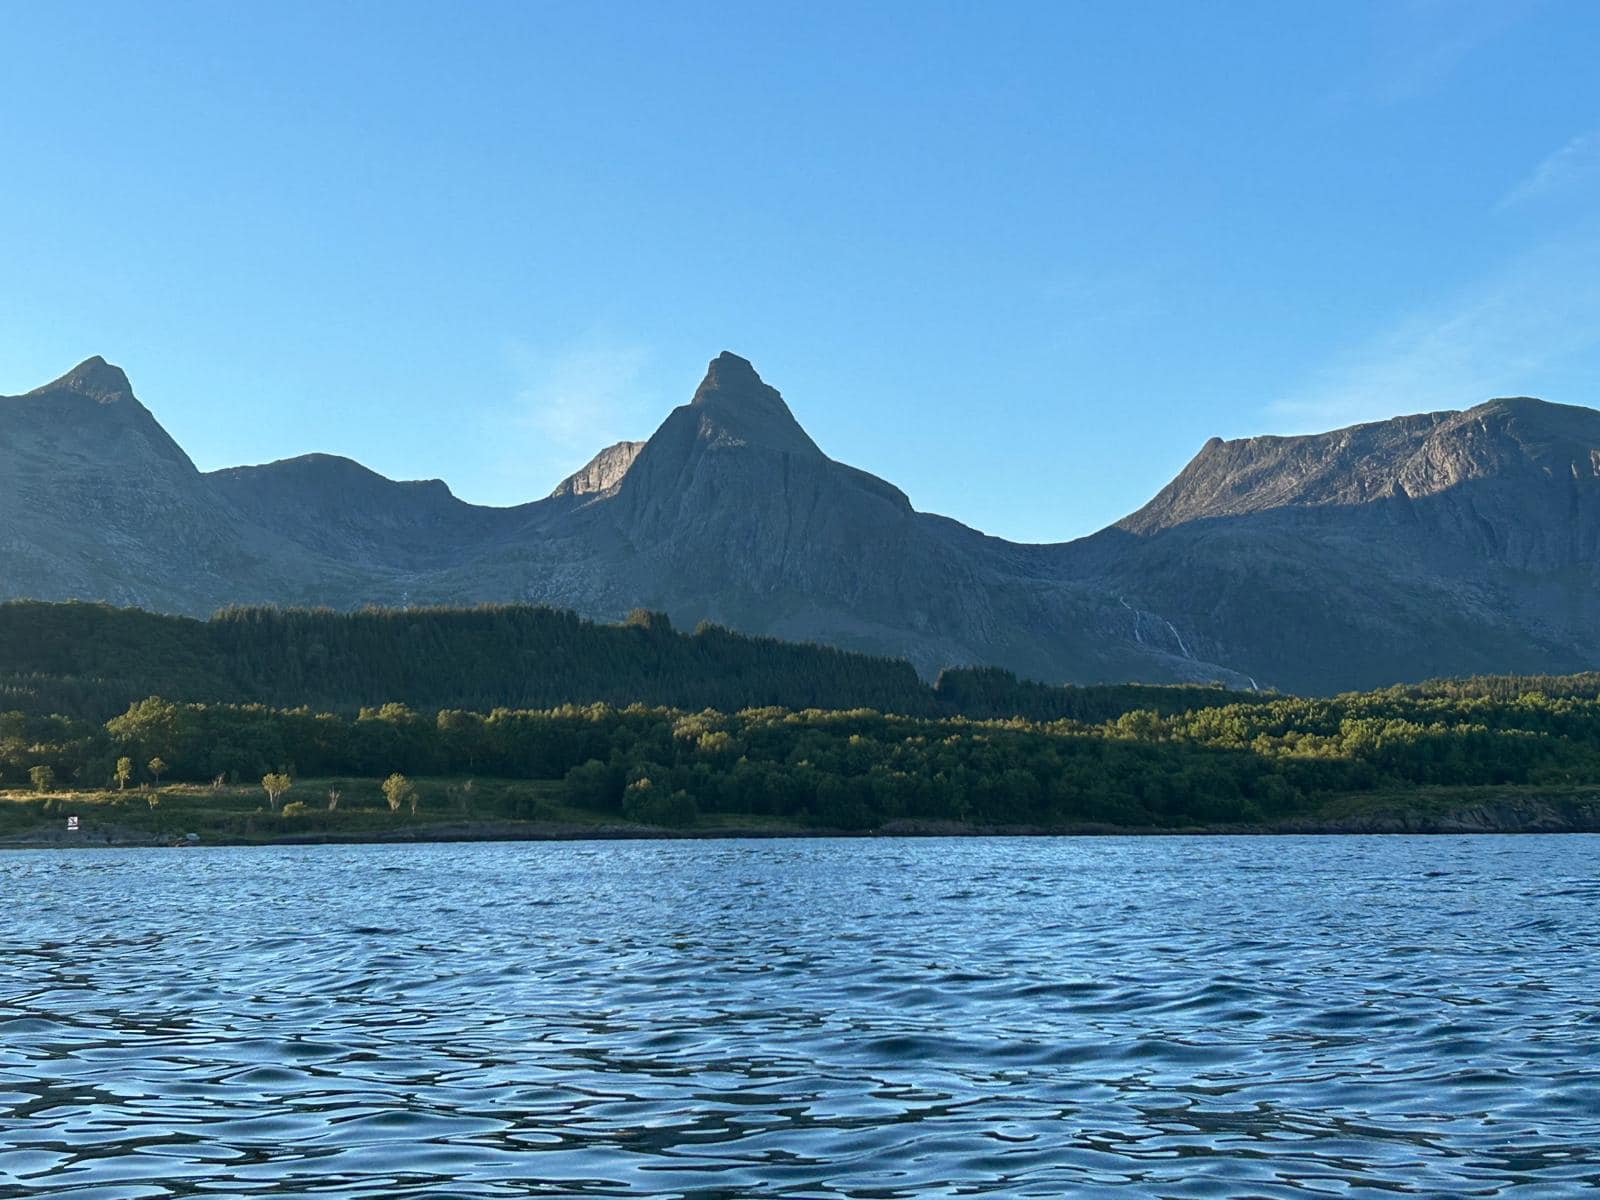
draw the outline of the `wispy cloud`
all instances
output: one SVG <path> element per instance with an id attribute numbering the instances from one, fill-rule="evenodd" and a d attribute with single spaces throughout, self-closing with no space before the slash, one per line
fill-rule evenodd
<path id="1" fill-rule="evenodd" d="M 576 346 L 550 350 L 514 342 L 507 351 L 516 385 L 510 401 L 486 414 L 485 432 L 500 449 L 487 481 L 494 503 L 512 503 L 542 497 L 567 475 L 581 467 L 601 449 L 618 441 L 647 437 L 660 415 L 644 382 L 652 355 L 646 347 L 593 337 Z"/>
<path id="2" fill-rule="evenodd" d="M 1269 413 L 1283 432 L 1322 429 L 1409 412 L 1462 408 L 1499 395 L 1540 394 L 1545 380 L 1566 372 L 1574 363 L 1600 351 L 1600 231 L 1592 229 L 1551 242 L 1520 257 L 1477 284 L 1397 320 L 1389 331 L 1317 373 L 1305 386 L 1269 406 Z"/>
<path id="3" fill-rule="evenodd" d="M 1381 7 L 1374 31 L 1375 50 L 1364 77 L 1339 93 L 1335 101 L 1394 104 L 1412 100 L 1440 88 L 1468 59 L 1518 23 L 1534 7 L 1533 0 L 1412 0 Z"/>
<path id="4" fill-rule="evenodd" d="M 1600 130 L 1593 130 L 1573 138 L 1538 164 L 1531 174 L 1510 191 L 1500 202 L 1500 207 L 1505 208 L 1544 198 L 1584 184 L 1600 182 Z"/>

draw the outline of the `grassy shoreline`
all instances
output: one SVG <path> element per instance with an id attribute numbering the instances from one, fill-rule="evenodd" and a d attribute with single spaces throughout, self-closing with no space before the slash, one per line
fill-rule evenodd
<path id="1" fill-rule="evenodd" d="M 893 820 L 871 829 L 833 829 L 760 814 L 709 814 L 679 828 L 647 824 L 565 804 L 558 782 L 498 780 L 419 779 L 417 811 L 388 809 L 376 779 L 343 778 L 297 781 L 278 812 L 270 807 L 261 787 L 178 784 L 122 790 L 0 791 L 0 849 L 192 845 L 280 845 L 433 842 L 837 837 L 1114 836 L 1435 833 L 1600 833 L 1600 787 L 1501 786 L 1433 788 L 1334 796 L 1311 811 L 1264 822 L 1151 826 L 1075 823 L 1053 826 L 979 824 L 954 821 Z M 81 828 L 69 832 L 66 818 L 76 815 Z M 336 808 L 327 808 L 329 791 L 339 792 Z"/>

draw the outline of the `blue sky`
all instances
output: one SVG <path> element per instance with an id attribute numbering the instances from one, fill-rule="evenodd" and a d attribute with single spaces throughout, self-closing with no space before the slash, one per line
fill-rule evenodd
<path id="1" fill-rule="evenodd" d="M 504 504 L 540 496 L 605 443 L 649 434 L 723 348 L 751 357 L 827 453 L 903 486 L 916 505 L 1018 540 L 1058 540 L 1090 532 L 1142 504 L 1212 435 L 1299 432 L 1511 394 L 1600 403 L 1600 4 L 1545 2 L 954 4 L 92 4 L 0 1 L 0 394 L 32 388 L 96 352 L 127 368 L 139 394 L 203 468 L 331 450 L 397 477 L 442 477 L 465 499 Z"/>

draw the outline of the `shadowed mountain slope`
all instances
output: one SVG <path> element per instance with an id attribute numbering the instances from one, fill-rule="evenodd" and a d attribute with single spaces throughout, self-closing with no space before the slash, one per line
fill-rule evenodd
<path id="1" fill-rule="evenodd" d="M 928 677 L 947 665 L 996 664 L 1045 681 L 1204 680 L 1322 692 L 1460 672 L 1576 672 L 1600 661 L 1600 413 L 1522 398 L 1301 437 L 1213 441 L 1143 509 L 1094 537 L 1051 547 L 1012 544 L 916 509 L 894 485 L 826 457 L 747 360 L 725 353 L 714 360 L 691 402 L 672 411 L 650 440 L 609 446 L 544 499 L 502 510 L 463 503 L 440 481 L 395 483 L 349 460 L 321 454 L 201 475 L 136 399 L 121 372 L 97 358 L 28 396 L 0 399 L 1 595 L 93 599 L 199 615 L 232 601 L 334 606 L 540 602 L 611 620 L 638 606 L 666 611 L 683 627 L 708 619 L 742 631 L 906 657 Z"/>
<path id="2" fill-rule="evenodd" d="M 1101 577 L 1197 632 L 1197 648 L 1227 661 L 1247 663 L 1280 686 L 1312 690 L 1500 669 L 1502 663 L 1533 672 L 1600 661 L 1600 412 L 1521 398 L 1492 401 L 1469 410 L 1407 417 L 1309 437 L 1212 441 L 1150 504 L 1095 539 L 1093 558 Z"/>
<path id="3" fill-rule="evenodd" d="M 0 566 L 5 595 L 97 599 L 175 611 L 205 611 L 230 601 L 250 599 L 307 602 L 324 586 L 348 587 L 352 575 L 340 562 L 305 559 L 293 545 L 258 527 L 216 496 L 194 465 L 135 396 L 123 372 L 95 356 L 57 380 L 21 397 L 0 398 Z"/>

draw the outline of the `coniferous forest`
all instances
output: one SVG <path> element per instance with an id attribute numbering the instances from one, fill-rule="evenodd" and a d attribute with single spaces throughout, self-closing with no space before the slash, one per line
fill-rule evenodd
<path id="1" fill-rule="evenodd" d="M 104 721 L 149 694 L 192 701 L 244 702 L 352 713 L 364 706 L 397 701 L 419 710 L 458 708 L 483 711 L 603 702 L 731 711 L 754 706 L 837 709 L 865 707 L 908 715 L 1097 720 L 1140 706 L 1169 714 L 1230 699 L 1218 687 L 1150 686 L 1052 687 L 1019 681 L 1009 672 L 988 668 L 949 670 L 930 686 L 907 663 L 819 646 L 746 636 L 706 623 L 692 634 L 680 633 L 663 614 L 638 611 L 617 625 L 592 622 L 564 610 L 526 606 L 485 606 L 468 609 L 373 609 L 345 614 L 329 610 L 229 609 L 206 621 L 96 604 L 19 601 L 0 603 L 0 708 Z"/>

